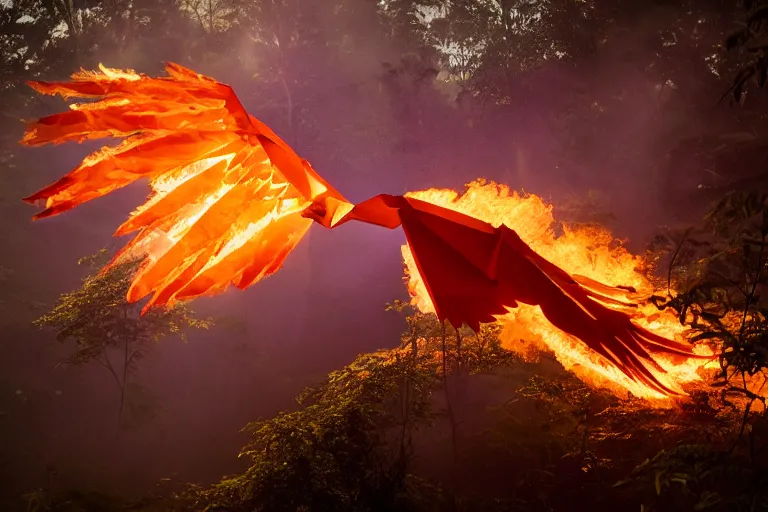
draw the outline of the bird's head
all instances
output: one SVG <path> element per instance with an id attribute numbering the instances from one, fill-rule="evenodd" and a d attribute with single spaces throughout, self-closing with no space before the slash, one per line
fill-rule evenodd
<path id="1" fill-rule="evenodd" d="M 308 218 L 327 228 L 331 228 L 340 223 L 345 216 L 353 209 L 354 205 L 343 200 L 326 195 L 322 195 L 314 200 L 302 213 L 303 217 Z"/>

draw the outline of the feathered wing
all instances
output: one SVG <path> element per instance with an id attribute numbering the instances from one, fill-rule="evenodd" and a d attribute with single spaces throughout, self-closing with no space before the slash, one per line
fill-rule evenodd
<path id="1" fill-rule="evenodd" d="M 115 260 L 128 256 L 149 256 L 131 286 L 128 299 L 135 301 L 152 294 L 147 307 L 221 292 L 231 284 L 243 289 L 277 270 L 312 223 L 300 214 L 318 196 L 341 197 L 265 125 L 247 114 L 230 87 L 177 65 L 167 65 L 168 77 L 156 78 L 102 67 L 100 72 L 79 72 L 69 82 L 29 84 L 41 93 L 96 100 L 72 105 L 69 111 L 46 117 L 30 125 L 21 143 L 35 145 L 111 137 L 124 139 L 118 145 L 99 149 L 63 178 L 25 199 L 32 203 L 45 200 L 45 209 L 34 218 L 51 217 L 143 178 L 148 178 L 153 194 L 118 228 L 116 235 L 138 232 Z"/>
<path id="2" fill-rule="evenodd" d="M 666 372 L 654 359 L 654 353 L 696 358 L 691 346 L 661 337 L 633 323 L 630 316 L 614 306 L 633 306 L 614 297 L 620 290 L 583 278 L 576 279 L 532 250 L 514 231 L 505 226 L 497 228 L 472 217 L 413 198 L 390 196 L 378 196 L 355 207 L 344 220 L 357 220 L 392 228 L 401 224 L 421 278 L 429 294 L 438 318 L 450 321 L 456 328 L 465 323 L 477 331 L 482 323 L 492 322 L 520 303 L 539 306 L 547 320 L 557 328 L 576 338 L 630 378 L 664 394 L 677 394 L 655 376 Z"/>

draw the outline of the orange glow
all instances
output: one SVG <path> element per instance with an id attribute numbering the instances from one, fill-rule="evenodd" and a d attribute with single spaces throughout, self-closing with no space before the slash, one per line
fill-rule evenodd
<path id="1" fill-rule="evenodd" d="M 133 72 L 100 67 L 100 72 L 77 72 L 68 83 L 30 83 L 39 92 L 71 98 L 95 98 L 99 101 L 71 105 L 69 111 L 43 118 L 30 126 L 21 143 L 35 145 L 109 137 L 124 138 L 118 145 L 103 148 L 86 157 L 80 165 L 63 178 L 26 199 L 31 202 L 45 201 L 45 209 L 34 218 L 53 216 L 143 178 L 147 178 L 153 193 L 117 230 L 116 236 L 139 232 L 115 258 L 149 256 L 130 287 L 128 299 L 134 301 L 153 294 L 146 307 L 172 303 L 176 300 L 219 293 L 231 284 L 243 289 L 276 271 L 313 222 L 301 214 L 319 196 L 329 196 L 344 204 L 343 198 L 325 182 L 266 126 L 246 114 L 230 87 L 176 65 L 168 65 L 168 78 L 152 78 Z"/>
<path id="2" fill-rule="evenodd" d="M 685 332 L 674 318 L 647 305 L 633 310 L 630 303 L 651 292 L 651 285 L 636 270 L 641 260 L 614 246 L 611 234 L 598 228 L 568 230 L 556 237 L 551 207 L 535 196 L 523 197 L 500 185 L 476 181 L 463 196 L 448 190 L 433 190 L 401 196 L 380 195 L 357 205 L 350 204 L 268 127 L 246 112 L 230 87 L 177 65 L 167 65 L 168 77 L 156 78 L 101 66 L 99 72 L 77 72 L 70 82 L 30 83 L 40 93 L 95 100 L 71 105 L 69 110 L 31 123 L 21 143 L 35 145 L 113 137 L 123 141 L 95 152 L 63 178 L 25 199 L 30 203 L 45 202 L 45 209 L 34 218 L 52 217 L 145 177 L 153 193 L 117 230 L 116 236 L 138 233 L 115 258 L 147 256 L 127 293 L 129 302 L 151 296 L 144 309 L 221 292 L 231 285 L 243 289 L 276 272 L 313 222 L 331 229 L 353 220 L 393 229 L 402 227 L 411 246 L 402 250 L 411 275 L 409 287 L 421 311 L 436 311 L 455 326 L 465 323 L 476 329 L 484 322 L 499 321 L 504 325 L 503 340 L 508 347 L 523 351 L 522 338 L 553 351 L 560 361 L 584 380 L 659 401 L 697 381 L 705 360 L 696 358 L 689 345 L 677 342 Z M 614 286 L 634 287 L 633 295 Z"/>
<path id="3" fill-rule="evenodd" d="M 614 238 L 607 230 L 599 228 L 565 228 L 562 236 L 556 236 L 554 230 L 556 224 L 551 206 L 535 195 L 521 195 L 502 185 L 478 180 L 469 184 L 464 195 L 451 190 L 432 189 L 405 195 L 422 200 L 481 219 L 496 227 L 503 224 L 515 230 L 534 251 L 575 277 L 582 276 L 612 286 L 634 287 L 638 293 L 615 297 L 624 301 L 650 295 L 653 291 L 651 283 L 637 271 L 643 261 L 616 244 Z M 529 343 L 552 352 L 565 368 L 571 370 L 584 381 L 610 389 L 618 394 L 629 392 L 636 396 L 656 400 L 666 400 L 666 395 L 630 378 L 579 341 L 551 325 L 543 315 L 539 306 L 520 305 L 497 319 L 503 327 L 501 338 L 506 347 L 524 354 L 529 350 Z M 681 362 L 657 354 L 655 358 L 667 373 L 661 373 L 649 368 L 662 383 L 674 390 L 682 391 L 685 386 L 701 380 L 700 369 L 708 364 L 717 364 L 701 359 L 687 359 Z M 682 340 L 686 330 L 671 312 L 659 312 L 653 305 L 644 305 L 633 311 L 627 308 L 620 308 L 632 314 L 634 323 L 666 338 Z M 409 272 L 408 286 L 413 305 L 423 312 L 435 312 L 430 297 L 420 277 L 409 247 L 404 245 L 401 251 Z M 696 353 L 706 355 L 712 353 L 703 347 L 696 347 Z"/>

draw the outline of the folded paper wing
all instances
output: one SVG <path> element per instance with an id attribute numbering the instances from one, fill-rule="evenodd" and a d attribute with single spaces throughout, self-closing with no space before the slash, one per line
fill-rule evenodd
<path id="1" fill-rule="evenodd" d="M 651 355 L 660 353 L 674 356 L 695 357 L 691 346 L 663 338 L 633 323 L 628 315 L 621 311 L 609 308 L 605 304 L 617 305 L 617 300 L 607 296 L 611 288 L 583 279 L 584 286 L 568 274 L 536 253 L 511 229 L 503 225 L 497 228 L 475 218 L 413 198 L 381 195 L 354 207 L 337 225 L 350 220 L 355 220 L 392 228 L 402 226 L 421 278 L 429 294 L 438 318 L 450 321 L 456 328 L 465 323 L 475 330 L 521 303 L 540 307 L 544 315 L 554 326 L 581 341 L 632 379 L 664 394 L 677 394 L 659 381 L 654 372 L 665 373 Z M 598 291 L 588 288 L 591 283 Z"/>
<path id="2" fill-rule="evenodd" d="M 24 200 L 31 203 L 45 201 L 45 208 L 35 219 L 56 215 L 143 178 L 148 179 L 154 193 L 117 229 L 116 236 L 139 232 L 117 256 L 113 263 L 128 257 L 149 256 L 132 284 L 128 299 L 134 301 L 153 294 L 146 307 L 222 292 L 229 285 L 245 288 L 276 271 L 312 223 L 300 213 L 317 198 L 328 198 L 344 204 L 344 199 L 267 126 L 246 113 L 231 88 L 173 63 L 167 66 L 168 78 L 157 78 L 101 67 L 100 72 L 79 72 L 68 82 L 33 82 L 29 85 L 42 93 L 97 100 L 72 105 L 69 111 L 45 117 L 30 125 L 21 143 L 35 145 L 109 137 L 124 139 L 119 145 L 98 149 L 67 175 Z"/>

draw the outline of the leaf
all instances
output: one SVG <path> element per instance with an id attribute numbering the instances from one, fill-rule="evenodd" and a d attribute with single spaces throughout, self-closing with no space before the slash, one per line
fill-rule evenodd
<path id="1" fill-rule="evenodd" d="M 749 32 L 745 29 L 741 29 L 733 33 L 728 36 L 725 41 L 724 46 L 727 51 L 731 51 L 737 47 L 742 45 L 748 40 L 749 36 Z"/>
<path id="2" fill-rule="evenodd" d="M 211 325 L 211 321 L 198 319 L 182 305 L 163 309 L 150 310 L 144 315 L 140 315 L 140 305 L 127 302 L 126 297 L 132 278 L 140 265 L 141 261 L 127 261 L 116 264 L 104 271 L 100 271 L 84 279 L 80 288 L 61 295 L 52 309 L 34 321 L 35 326 L 51 330 L 59 342 L 71 342 L 74 346 L 73 353 L 66 358 L 67 363 L 78 365 L 97 361 L 115 376 L 115 369 L 109 361 L 109 351 L 119 347 L 121 354 L 126 354 L 124 362 L 130 374 L 137 370 L 138 363 L 151 349 L 153 343 L 170 336 L 184 336 L 186 329 L 205 329 Z M 110 256 L 103 250 L 92 256 L 80 259 L 81 264 L 92 265 L 98 261 L 106 261 Z M 127 383 L 117 382 L 122 387 Z"/>
<path id="3" fill-rule="evenodd" d="M 712 492 L 705 491 L 702 495 L 700 500 L 694 507 L 694 511 L 699 511 L 707 509 L 722 502 L 722 498 L 719 494 Z"/>
<path id="4" fill-rule="evenodd" d="M 768 67 L 764 64 L 758 67 L 757 82 L 759 87 L 762 88 L 764 87 L 768 78 Z"/>
<path id="5" fill-rule="evenodd" d="M 659 496 L 661 495 L 662 487 L 661 477 L 663 473 L 662 471 L 657 471 L 655 475 L 655 489 L 658 497 Z"/>
<path id="6" fill-rule="evenodd" d="M 731 89 L 722 96 L 721 100 L 727 96 L 729 92 L 732 92 L 734 98 L 737 103 L 740 103 L 744 92 L 744 88 L 745 84 L 750 78 L 754 76 L 756 69 L 754 65 L 748 67 L 741 70 L 736 76 Z"/>

